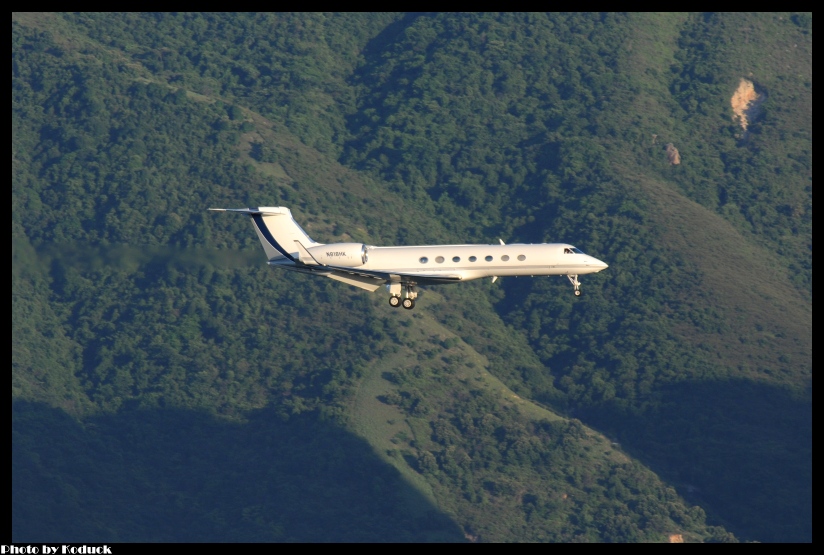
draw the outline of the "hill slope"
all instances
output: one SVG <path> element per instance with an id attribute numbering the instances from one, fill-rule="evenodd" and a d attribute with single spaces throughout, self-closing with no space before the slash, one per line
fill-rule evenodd
<path id="1" fill-rule="evenodd" d="M 210 523 L 214 541 L 339 540 L 666 541 L 672 533 L 691 541 L 723 540 L 800 541 L 811 540 L 811 133 L 811 32 L 804 15 L 369 14 L 13 14 L 13 385 L 14 539 L 39 538 L 44 526 L 66 517 L 55 533 L 73 528 L 57 501 L 35 509 L 47 482 L 73 499 L 111 496 L 119 480 L 98 487 L 82 478 L 78 453 L 58 448 L 67 465 L 44 464 L 49 433 L 32 423 L 64 421 L 55 406 L 79 421 L 55 427 L 82 444 L 102 444 L 124 460 L 162 444 L 164 420 L 197 431 L 156 474 L 149 461 L 135 462 L 124 476 L 140 477 L 166 509 L 185 505 L 197 520 Z M 584 280 L 585 297 L 575 301 L 565 280 L 503 280 L 425 291 L 414 314 L 392 312 L 383 298 L 336 284 L 267 272 L 248 222 L 207 215 L 205 207 L 273 204 L 289 205 L 315 238 L 376 243 L 570 241 L 610 263 L 609 271 Z M 287 435 L 296 456 L 280 451 L 262 499 L 248 482 L 228 483 L 198 466 L 199 483 L 215 483 L 209 494 L 178 482 L 196 438 L 213 437 L 209 458 L 217 463 L 226 425 L 252 443 L 254 434 Z M 197 539 L 207 528 L 153 530 L 125 512 L 114 517 L 81 501 L 84 541 Z M 767 97 L 745 136 L 732 118 L 731 97 L 744 72 Z M 356 431 L 372 446 L 346 439 L 329 466 L 297 468 L 325 448 L 306 437 L 313 428 L 324 438 Z M 367 491 L 362 520 L 344 525 L 337 508 L 352 491 Z M 321 537 L 283 516 L 299 502 L 308 502 L 304 520 L 330 532 Z M 251 474 L 263 480 L 265 460 L 241 444 Z M 352 475 L 334 461 L 367 460 L 371 473 Z M 284 483 L 300 474 L 301 487 L 276 502 Z M 662 147 L 675 144 L 682 162 L 671 166 Z M 142 419 L 159 424 L 136 427 L 127 440 L 118 430 Z M 377 532 L 369 515 L 394 514 Z M 741 28 L 749 41 L 731 40 L 723 32 Z M 208 512 L 215 498 L 232 499 Z"/>

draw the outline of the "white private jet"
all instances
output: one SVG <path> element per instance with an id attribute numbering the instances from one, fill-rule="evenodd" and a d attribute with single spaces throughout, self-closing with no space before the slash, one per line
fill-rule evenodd
<path id="1" fill-rule="evenodd" d="M 599 272 L 607 268 L 607 264 L 567 244 L 506 244 L 502 241 L 497 245 L 443 245 L 379 247 L 357 243 L 322 244 L 312 240 L 293 218 L 290 209 L 283 207 L 259 207 L 235 209 L 210 208 L 211 211 L 234 212 L 250 216 L 268 259 L 268 264 L 278 268 L 326 277 L 370 291 L 385 285 L 390 294 L 389 303 L 394 307 L 414 308 L 418 285 L 454 283 L 488 277 L 494 282 L 499 276 L 566 275 L 574 287 L 574 295 L 581 296 L 579 275 Z"/>

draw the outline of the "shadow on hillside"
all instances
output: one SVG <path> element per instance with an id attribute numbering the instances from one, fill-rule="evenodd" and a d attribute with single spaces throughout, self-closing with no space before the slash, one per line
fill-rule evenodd
<path id="1" fill-rule="evenodd" d="M 625 450 L 646 464 L 676 487 L 686 499 L 705 508 L 711 524 L 720 524 L 744 541 L 753 540 L 765 542 L 812 542 L 812 415 L 811 390 L 805 400 L 775 386 L 743 380 L 731 380 L 723 382 L 680 383 L 667 386 L 652 394 L 661 401 L 647 404 L 647 409 L 631 411 L 612 403 L 579 411 L 575 415 L 617 439 Z"/>
<path id="2" fill-rule="evenodd" d="M 384 55 L 387 46 L 398 40 L 398 37 L 420 17 L 428 15 L 424 13 L 407 12 L 396 21 L 387 25 L 374 37 L 367 43 L 363 49 L 362 54 L 365 58 L 372 59 L 377 59 Z"/>
<path id="3" fill-rule="evenodd" d="M 700 506 L 707 512 L 709 524 L 721 525 L 743 541 L 782 542 L 812 542 L 812 392 L 810 383 L 806 392 L 795 392 L 755 376 L 751 379 L 710 379 L 662 384 L 644 397 L 630 401 L 614 399 L 587 404 L 570 402 L 566 412 L 617 441 L 624 450 L 674 486 L 690 502 Z M 536 293 L 543 294 L 536 279 L 526 286 L 516 287 L 505 281 L 507 303 L 496 306 L 506 320 L 515 309 L 529 304 Z M 556 355 L 549 363 L 552 367 L 573 366 L 586 346 L 578 345 L 574 350 Z M 592 317 L 591 312 L 567 331 L 559 327 L 555 331 L 583 337 L 587 332 L 575 327 Z M 574 311 L 598 309 L 586 296 L 577 302 Z M 617 335 L 608 338 L 618 351 L 625 344 L 637 349 L 631 338 L 625 342 Z M 625 385 L 630 391 L 636 386 L 632 378 L 624 385 L 617 374 L 613 383 L 618 392 Z M 583 382 L 577 398 L 594 395 Z"/>
<path id="4" fill-rule="evenodd" d="M 12 542 L 389 542 L 466 541 L 460 528 L 407 484 L 396 470 L 378 459 L 369 445 L 341 428 L 301 415 L 283 423 L 270 410 L 255 411 L 246 424 L 230 423 L 203 413 L 186 410 L 126 411 L 92 418 L 81 424 L 60 410 L 39 403 L 13 402 Z"/>

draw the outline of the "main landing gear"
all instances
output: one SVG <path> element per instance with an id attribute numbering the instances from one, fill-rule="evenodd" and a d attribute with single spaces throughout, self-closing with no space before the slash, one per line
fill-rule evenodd
<path id="1" fill-rule="evenodd" d="M 578 297 L 580 297 L 582 293 L 579 288 L 580 287 L 580 283 L 578 280 L 578 276 L 576 275 L 567 275 L 568 278 L 574 287 L 574 295 Z"/>
<path id="2" fill-rule="evenodd" d="M 389 304 L 393 307 L 403 306 L 403 308 L 410 310 L 414 308 L 416 299 L 418 294 L 413 284 L 407 283 L 394 283 L 386 285 L 390 293 Z M 404 290 L 404 297 L 401 299 L 401 291 Z"/>

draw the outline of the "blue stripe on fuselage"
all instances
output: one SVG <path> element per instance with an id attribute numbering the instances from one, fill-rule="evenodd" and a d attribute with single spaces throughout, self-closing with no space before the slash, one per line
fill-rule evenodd
<path id="1" fill-rule="evenodd" d="M 255 214 L 250 216 L 257 228 L 263 236 L 270 244 L 274 248 L 279 252 L 289 259 L 293 261 L 295 260 L 275 239 L 270 232 L 263 221 L 262 215 Z"/>

